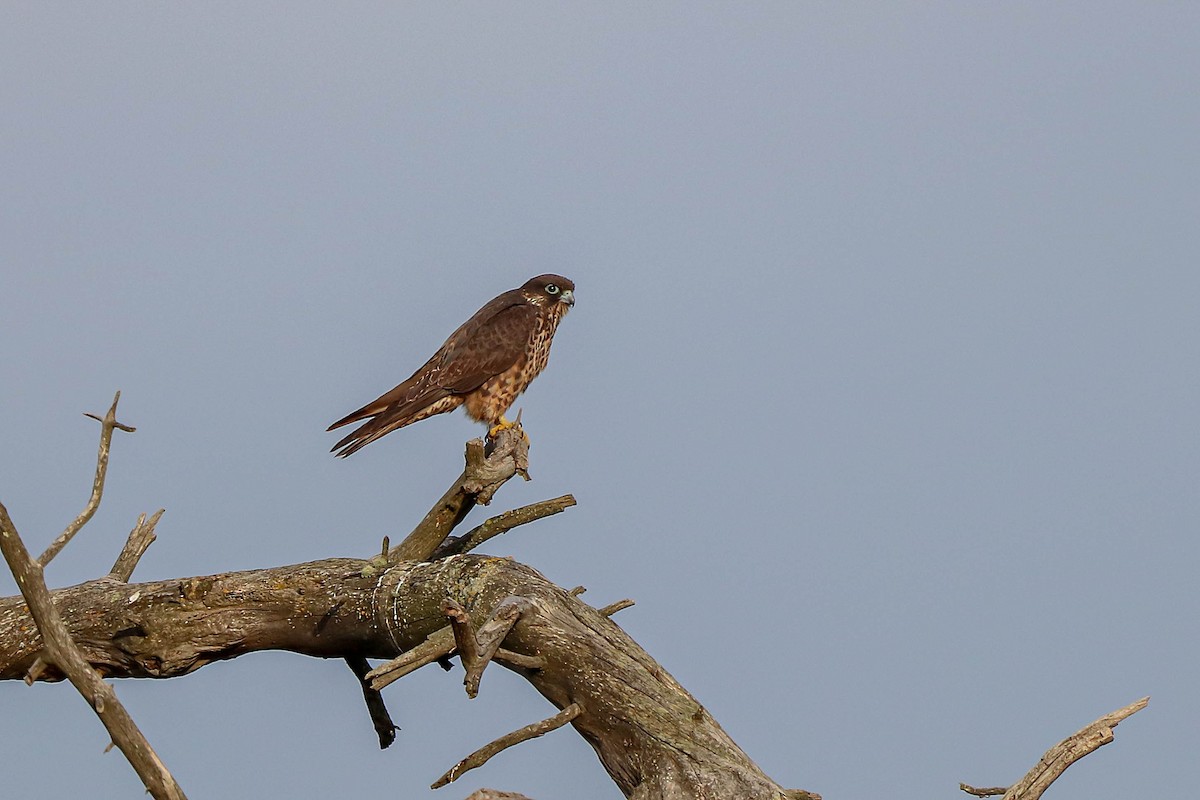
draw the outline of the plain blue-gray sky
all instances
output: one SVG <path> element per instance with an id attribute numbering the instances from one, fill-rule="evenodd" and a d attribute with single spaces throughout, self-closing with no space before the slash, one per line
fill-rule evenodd
<path id="1" fill-rule="evenodd" d="M 139 512 L 168 509 L 136 577 L 147 580 L 367 554 L 413 525 L 460 470 L 463 442 L 481 431 L 460 414 L 424 421 L 339 462 L 324 427 L 410 374 L 479 304 L 541 272 L 562 272 L 577 282 L 577 306 L 559 330 L 549 368 L 520 402 L 532 441 L 532 483 L 506 487 L 494 511 L 573 491 L 580 505 L 493 544 L 597 604 L 635 597 L 618 621 L 703 703 L 771 777 L 830 797 L 956 798 L 958 783 L 1013 783 L 1051 744 L 1102 714 L 1148 694 L 1152 705 L 1117 729 L 1117 742 L 1072 768 L 1051 792 L 1055 798 L 1171 797 L 1196 783 L 1200 377 L 1199 8 L 1192 3 L 921 3 L 233 4 L 9 4 L 0 27 L 0 375 L 0 495 L 35 552 L 81 509 L 91 483 L 98 426 L 80 413 L 105 410 L 116 388 L 133 435 L 117 435 L 103 509 L 47 573 L 56 586 L 106 572 Z M 435 794 L 427 784 L 476 746 L 554 710 L 504 670 L 488 671 L 479 700 L 467 701 L 457 673 L 423 670 L 385 692 L 403 731 L 392 750 L 379 752 L 355 682 L 342 663 L 260 653 L 174 681 L 119 681 L 118 691 L 191 797 L 465 796 L 482 784 L 548 799 L 618 797 L 587 745 L 567 729 L 522 746 Z M 139 783 L 71 687 L 0 685 L 5 795 L 140 797 Z"/>

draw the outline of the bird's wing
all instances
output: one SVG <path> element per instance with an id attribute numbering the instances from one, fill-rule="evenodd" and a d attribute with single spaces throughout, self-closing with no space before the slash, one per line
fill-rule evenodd
<path id="1" fill-rule="evenodd" d="M 342 426 L 388 412 L 389 416 L 404 418 L 451 394 L 462 394 L 476 389 L 489 378 L 499 374 L 515 364 L 524 353 L 537 319 L 537 308 L 524 301 L 518 290 L 495 297 L 450 336 L 434 356 L 403 382 L 379 397 L 332 424 L 327 430 L 333 430 Z"/>
<path id="2" fill-rule="evenodd" d="M 504 372 L 516 364 L 525 353 L 536 325 L 538 310 L 536 306 L 523 302 L 503 308 L 455 341 L 447 348 L 435 378 L 437 386 L 453 394 L 462 394 L 475 390 L 489 379 Z"/>
<path id="3" fill-rule="evenodd" d="M 447 393 L 438 393 L 438 388 L 434 380 L 438 370 L 438 361 L 442 354 L 440 351 L 406 380 L 384 394 L 329 426 L 329 431 L 357 421 L 379 415 L 390 408 L 415 405 L 419 407 L 435 401 Z"/>

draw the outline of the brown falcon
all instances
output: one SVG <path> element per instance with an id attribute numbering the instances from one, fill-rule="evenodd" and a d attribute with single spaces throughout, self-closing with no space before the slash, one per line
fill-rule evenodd
<path id="1" fill-rule="evenodd" d="M 331 448 L 343 458 L 392 431 L 431 416 L 465 406 L 467 416 L 496 428 L 510 425 L 503 415 L 546 365 L 553 337 L 560 320 L 574 303 L 574 283 L 563 276 L 548 274 L 529 279 L 524 285 L 493 298 L 450 336 L 436 353 L 408 379 L 370 403 L 332 424 L 328 431 L 364 419 L 368 420 Z"/>

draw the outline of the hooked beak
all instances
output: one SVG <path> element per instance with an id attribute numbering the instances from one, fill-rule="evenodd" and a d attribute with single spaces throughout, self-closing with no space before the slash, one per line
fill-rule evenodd
<path id="1" fill-rule="evenodd" d="M 572 290 L 566 290 L 561 293 L 558 302 L 566 303 L 569 307 L 574 305 L 574 296 Z"/>

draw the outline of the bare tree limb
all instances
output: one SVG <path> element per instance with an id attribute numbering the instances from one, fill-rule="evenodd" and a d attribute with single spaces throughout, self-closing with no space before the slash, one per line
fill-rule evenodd
<path id="1" fill-rule="evenodd" d="M 1039 800 L 1045 790 L 1075 762 L 1114 740 L 1113 729 L 1123 720 L 1147 706 L 1150 697 L 1145 697 L 1100 718 L 1048 750 L 1030 772 L 1004 794 L 1004 800 Z"/>
<path id="2" fill-rule="evenodd" d="M 1038 800 L 1049 786 L 1063 774 L 1067 768 L 1080 759 L 1114 740 L 1113 729 L 1123 720 L 1147 706 L 1150 697 L 1145 697 L 1104 716 L 1068 737 L 1048 750 L 1039 761 L 1019 782 L 1008 788 L 1000 787 L 977 788 L 961 782 L 959 788 L 966 793 L 979 797 L 1003 795 L 1003 800 Z"/>
<path id="3" fill-rule="evenodd" d="M 416 649 L 442 631 L 454 643 L 441 608 L 447 598 L 455 599 L 480 629 L 504 600 L 517 596 L 530 603 L 492 658 L 507 669 L 506 653 L 538 660 L 532 669 L 522 664 L 515 671 L 559 710 L 575 702 L 584 710 L 570 725 L 588 742 L 623 795 L 640 800 L 781 800 L 808 796 L 784 789 L 765 775 L 688 692 L 618 626 L 529 567 L 507 559 L 467 554 L 431 562 L 402 562 L 379 571 L 360 558 L 338 558 L 266 569 L 129 584 L 101 579 L 54 591 L 55 602 L 87 661 L 104 677 L 161 678 L 183 676 L 214 662 L 261 650 L 284 650 L 317 657 L 385 659 Z M 42 649 L 40 638 L 21 597 L 0 598 L 0 680 L 21 680 Z M 61 681 L 63 674 L 50 665 L 40 679 Z M 425 664 L 438 660 L 437 651 L 426 653 Z"/>
<path id="4" fill-rule="evenodd" d="M 155 528 L 166 509 L 159 509 L 148 521 L 145 513 L 140 515 L 123 548 L 110 572 L 109 577 L 127 583 L 141 558 L 156 539 Z"/>
<path id="5" fill-rule="evenodd" d="M 440 661 L 455 651 L 455 641 L 451 629 L 447 626 L 432 634 L 420 644 L 388 662 L 377 667 L 367 673 L 366 678 L 371 681 L 372 688 L 378 690 L 422 667 Z"/>
<path id="6" fill-rule="evenodd" d="M 388 559 L 390 563 L 406 560 L 415 561 L 427 561 L 446 538 L 477 504 L 487 505 L 501 485 L 517 474 L 527 475 L 529 441 L 518 424 L 499 432 L 489 451 L 481 439 L 470 440 L 466 446 L 466 465 L 461 475 L 406 538 L 389 552 Z"/>
<path id="7" fill-rule="evenodd" d="M 577 599 L 584 587 L 563 591 L 530 568 L 512 561 L 467 554 L 490 537 L 574 505 L 570 495 L 506 512 L 447 542 L 446 538 L 476 503 L 487 504 L 498 487 L 518 473 L 527 477 L 528 441 L 519 429 L 509 429 L 488 446 L 478 439 L 468 443 L 464 474 L 402 544 L 370 559 L 332 559 L 287 567 L 130 585 L 126 582 L 151 541 L 162 511 L 139 519 L 109 577 L 49 593 L 39 564 L 30 558 L 4 508 L 0 504 L 0 544 L 25 598 L 0 598 L 0 679 L 71 680 L 90 703 L 155 797 L 183 798 L 183 793 L 144 739 L 133 725 L 102 676 L 171 678 L 254 650 L 281 649 L 322 657 L 342 657 L 357 675 L 382 748 L 394 741 L 396 730 L 378 689 L 430 662 L 449 668 L 448 656 L 457 652 L 464 664 L 466 693 L 474 698 L 487 663 L 494 661 L 518 673 L 561 712 L 499 738 L 459 762 L 432 786 L 443 786 L 512 746 L 568 724 L 594 748 L 613 781 L 631 800 L 819 800 L 819 794 L 781 787 L 761 772 L 700 705 L 608 617 L 634 603 L 624 599 L 597 609 Z M 1008 789 L 960 788 L 979 797 L 1005 793 L 1005 800 L 1039 800 L 1046 788 L 1078 759 L 1113 740 L 1113 727 L 1148 704 L 1148 697 L 1101 718 L 1049 750 L 1021 782 Z M 87 508 L 48 552 L 51 559 L 96 511 Z M 521 795 L 480 789 L 473 800 L 528 800 Z M 99 502 L 108 447 L 103 434 L 94 497 Z M 102 424 L 128 429 L 115 421 L 116 400 Z M 366 658 L 386 658 L 402 654 L 372 671 Z"/>
<path id="8" fill-rule="evenodd" d="M 504 750 L 528 740 L 539 737 L 568 723 L 580 715 L 583 711 L 578 704 L 572 703 L 550 718 L 526 726 L 496 739 L 468 756 L 453 767 L 430 786 L 433 790 L 451 783 L 467 771 L 481 766 L 493 757 Z"/>
<path id="9" fill-rule="evenodd" d="M 493 538 L 521 525 L 559 513 L 576 504 L 576 500 L 570 493 L 556 498 L 520 507 L 503 513 L 490 518 L 460 537 L 449 537 L 434 553 L 433 558 L 440 558 L 471 551 Z"/>
<path id="10" fill-rule="evenodd" d="M 186 800 L 184 793 L 118 699 L 111 686 L 105 683 L 84 658 L 58 613 L 44 580 L 42 565 L 31 557 L 20 538 L 6 508 L 0 503 L 0 548 L 16 580 L 44 644 L 44 654 L 38 661 L 48 661 L 61 670 L 91 706 L 155 800 Z M 110 416 L 115 412 L 115 400 Z"/>
<path id="11" fill-rule="evenodd" d="M 116 411 L 121 391 L 117 391 L 110 409 L 103 418 L 91 413 L 85 413 L 86 416 L 101 422 L 102 427 L 96 468 L 91 495 L 84 509 L 49 546 L 38 559 L 39 566 L 45 567 L 94 515 L 100 504 L 108 465 L 111 442 L 114 429 L 118 429 L 128 432 L 134 432 L 136 428 L 116 422 Z"/>

